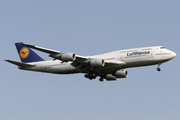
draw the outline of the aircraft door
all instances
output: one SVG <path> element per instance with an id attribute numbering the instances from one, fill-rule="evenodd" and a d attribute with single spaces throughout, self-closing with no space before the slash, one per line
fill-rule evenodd
<path id="1" fill-rule="evenodd" d="M 41 71 L 43 72 L 47 72 L 47 68 L 49 67 L 41 66 Z"/>
<path id="2" fill-rule="evenodd" d="M 123 61 L 123 57 L 121 55 L 120 60 L 121 61 Z"/>
<path id="3" fill-rule="evenodd" d="M 150 54 L 148 54 L 148 57 L 153 58 L 153 51 L 150 51 Z"/>
<path id="4" fill-rule="evenodd" d="M 153 51 L 152 49 L 148 55 L 147 53 L 147 61 L 152 60 L 154 56 L 153 57 L 154 53 L 153 55 Z"/>

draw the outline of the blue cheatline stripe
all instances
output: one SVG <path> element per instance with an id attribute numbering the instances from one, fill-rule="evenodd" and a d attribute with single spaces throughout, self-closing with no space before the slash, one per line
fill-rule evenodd
<path id="1" fill-rule="evenodd" d="M 17 49 L 19 56 L 22 62 L 27 63 L 31 62 L 44 61 L 44 59 L 43 59 L 32 50 L 28 47 L 21 45 L 17 43 L 15 43 L 15 45 Z"/>

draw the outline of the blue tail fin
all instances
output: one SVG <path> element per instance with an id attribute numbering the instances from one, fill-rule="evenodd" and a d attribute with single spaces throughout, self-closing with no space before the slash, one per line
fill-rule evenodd
<path id="1" fill-rule="evenodd" d="M 15 43 L 19 56 L 22 62 L 26 63 L 31 62 L 44 61 L 42 58 L 29 48 L 24 46 L 17 43 Z"/>

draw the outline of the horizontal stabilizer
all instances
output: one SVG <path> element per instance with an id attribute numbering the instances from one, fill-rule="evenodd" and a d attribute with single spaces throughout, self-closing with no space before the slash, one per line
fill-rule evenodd
<path id="1" fill-rule="evenodd" d="M 19 62 L 10 60 L 4 60 L 15 65 L 22 67 L 33 67 L 36 66 L 31 64 Z"/>

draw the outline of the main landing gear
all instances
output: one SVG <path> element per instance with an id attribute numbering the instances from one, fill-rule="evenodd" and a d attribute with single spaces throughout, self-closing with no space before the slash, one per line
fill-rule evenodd
<path id="1" fill-rule="evenodd" d="M 86 78 L 89 78 L 91 80 L 96 78 L 96 76 L 87 74 L 83 76 Z"/>
<path id="2" fill-rule="evenodd" d="M 84 76 L 85 78 L 89 78 L 90 80 L 95 79 L 96 79 L 97 76 L 93 75 L 85 74 Z M 101 82 L 103 82 L 104 78 L 105 77 L 100 77 L 99 80 Z"/>
<path id="3" fill-rule="evenodd" d="M 105 77 L 106 76 L 102 75 L 101 76 L 93 72 L 95 71 L 91 70 L 87 72 L 84 76 L 86 78 L 91 79 L 89 80 L 96 79 L 97 76 L 100 76 L 99 81 L 102 82 L 103 82 Z"/>
<path id="4" fill-rule="evenodd" d="M 91 79 L 89 80 L 96 79 L 97 75 L 93 73 L 89 73 L 91 72 L 87 73 L 83 76 L 86 78 Z M 99 79 L 100 82 L 103 82 L 104 78 L 104 76 L 101 76 Z"/>
<path id="5" fill-rule="evenodd" d="M 84 75 L 85 78 L 89 78 L 91 80 L 96 78 L 97 77 L 96 74 L 95 75 L 93 71 L 90 71 Z"/>
<path id="6" fill-rule="evenodd" d="M 157 71 L 161 71 L 160 65 L 163 63 L 159 63 L 158 66 Z"/>

